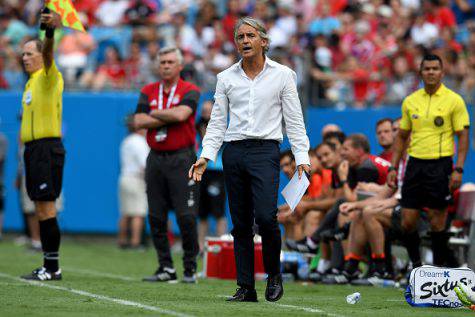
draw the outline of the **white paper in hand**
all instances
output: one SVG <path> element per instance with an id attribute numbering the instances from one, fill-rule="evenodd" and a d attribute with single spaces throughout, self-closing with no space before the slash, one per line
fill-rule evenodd
<path id="1" fill-rule="evenodd" d="M 310 184 L 305 172 L 299 180 L 298 176 L 298 172 L 296 172 L 286 187 L 282 190 L 282 194 L 287 203 L 292 211 L 293 211 L 302 198 L 306 191 L 306 190 Z"/>

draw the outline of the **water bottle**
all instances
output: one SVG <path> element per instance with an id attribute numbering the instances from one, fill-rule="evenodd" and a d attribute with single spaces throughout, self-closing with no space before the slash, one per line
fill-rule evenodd
<path id="1" fill-rule="evenodd" d="M 356 292 L 351 294 L 346 297 L 346 300 L 348 304 L 355 304 L 359 302 L 361 298 L 361 294 L 358 292 Z"/>
<path id="2" fill-rule="evenodd" d="M 380 287 L 394 287 L 396 286 L 396 282 L 393 280 L 387 279 L 373 278 L 375 279 L 371 279 L 370 281 L 372 285 Z"/>

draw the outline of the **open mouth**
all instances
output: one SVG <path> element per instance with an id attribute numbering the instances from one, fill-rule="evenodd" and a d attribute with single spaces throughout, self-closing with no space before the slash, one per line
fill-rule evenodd
<path id="1" fill-rule="evenodd" d="M 248 52 L 252 50 L 252 47 L 250 47 L 246 46 L 248 47 L 243 47 L 243 52 Z"/>

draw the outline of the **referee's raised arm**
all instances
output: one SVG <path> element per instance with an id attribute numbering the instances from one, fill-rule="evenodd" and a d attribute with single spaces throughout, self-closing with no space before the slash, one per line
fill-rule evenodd
<path id="1" fill-rule="evenodd" d="M 45 38 L 43 44 L 42 52 L 44 67 L 48 71 L 53 63 L 54 57 L 53 49 L 54 47 L 54 32 L 56 28 L 61 26 L 61 18 L 57 13 L 53 12 L 47 12 L 49 13 L 42 12 L 40 18 L 40 22 L 45 25 Z"/>

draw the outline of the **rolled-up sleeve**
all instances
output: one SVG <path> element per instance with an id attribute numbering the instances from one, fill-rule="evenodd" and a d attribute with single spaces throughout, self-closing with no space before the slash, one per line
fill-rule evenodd
<path id="1" fill-rule="evenodd" d="M 228 108 L 229 106 L 223 78 L 218 74 L 216 90 L 214 97 L 215 101 L 213 106 L 210 120 L 207 127 L 203 142 L 203 149 L 200 157 L 215 161 L 220 148 L 221 148 L 224 138 L 227 126 Z"/>
<path id="2" fill-rule="evenodd" d="M 296 76 L 295 72 L 289 69 L 285 75 L 284 80 L 284 86 L 282 92 L 282 102 L 283 116 L 286 128 L 287 135 L 291 145 L 291 149 L 295 157 L 296 165 L 306 164 L 310 164 L 308 153 L 309 149 L 309 140 L 307 136 L 300 101 L 298 95 L 296 84 Z"/>

